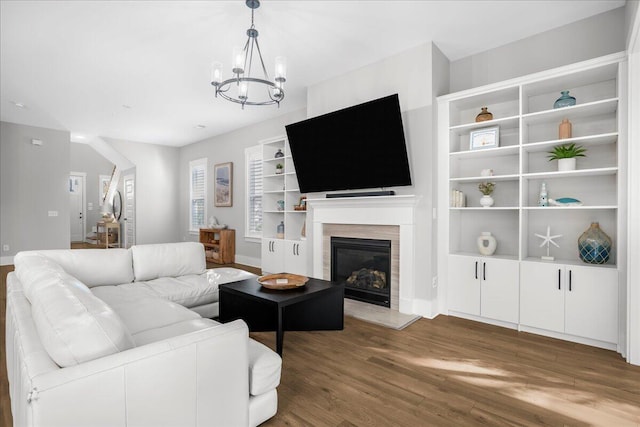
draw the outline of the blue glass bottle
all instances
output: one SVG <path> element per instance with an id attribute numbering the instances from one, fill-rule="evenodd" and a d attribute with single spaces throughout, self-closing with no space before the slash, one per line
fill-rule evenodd
<path id="1" fill-rule="evenodd" d="M 554 109 L 559 108 L 567 107 L 576 105 L 576 98 L 572 96 L 569 95 L 569 91 L 561 91 L 561 97 L 556 100 L 554 104 Z"/>

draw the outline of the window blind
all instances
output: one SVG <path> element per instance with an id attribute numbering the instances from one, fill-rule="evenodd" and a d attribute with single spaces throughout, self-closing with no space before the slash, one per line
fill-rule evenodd
<path id="1" fill-rule="evenodd" d="M 261 146 L 256 146 L 247 149 L 245 153 L 246 159 L 246 172 L 247 192 L 246 215 L 246 235 L 249 237 L 261 237 L 263 220 L 262 215 L 263 179 L 262 157 Z"/>
<path id="2" fill-rule="evenodd" d="M 206 186 L 207 170 L 206 159 L 201 159 L 190 162 L 190 219 L 190 230 L 195 231 L 205 226 L 206 212 Z"/>

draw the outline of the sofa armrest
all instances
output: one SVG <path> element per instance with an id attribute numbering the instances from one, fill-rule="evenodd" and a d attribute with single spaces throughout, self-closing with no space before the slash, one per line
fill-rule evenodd
<path id="1" fill-rule="evenodd" d="M 244 426 L 248 424 L 249 381 L 248 376 L 248 329 L 244 321 L 235 321 L 128 350 L 78 365 L 34 377 L 30 402 L 31 410 L 30 425 L 95 425 L 124 426 L 201 425 Z"/>

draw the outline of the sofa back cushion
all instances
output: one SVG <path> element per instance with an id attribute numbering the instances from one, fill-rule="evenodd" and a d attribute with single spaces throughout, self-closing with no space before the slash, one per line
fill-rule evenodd
<path id="1" fill-rule="evenodd" d="M 206 264 L 204 247 L 201 243 L 193 242 L 182 242 L 178 243 L 143 245 L 138 245 L 131 248 L 132 253 L 135 281 L 144 281 L 156 279 L 160 277 L 176 277 L 194 274 L 203 274 L 206 270 Z"/>
<path id="2" fill-rule="evenodd" d="M 41 254 L 58 264 L 69 274 L 73 276 L 89 287 L 122 284 L 132 282 L 134 278 L 131 251 L 126 249 L 120 249 L 116 248 L 107 250 L 101 249 L 63 250 L 49 250 L 31 251 L 26 253 L 35 252 Z"/>
<path id="3" fill-rule="evenodd" d="M 15 259 L 16 275 L 23 285 L 25 295 L 31 304 L 32 317 L 42 344 L 51 358 L 61 367 L 69 367 L 125 350 L 135 346 L 131 335 L 117 314 L 104 302 L 93 295 L 87 286 L 61 269 L 42 254 L 32 254 L 26 255 L 17 254 Z"/>

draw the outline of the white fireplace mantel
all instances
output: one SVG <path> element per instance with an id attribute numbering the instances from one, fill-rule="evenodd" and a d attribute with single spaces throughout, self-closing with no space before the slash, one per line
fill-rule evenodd
<path id="1" fill-rule="evenodd" d="M 416 208 L 421 198 L 413 195 L 354 197 L 337 198 L 307 199 L 308 212 L 312 225 L 311 235 L 312 245 L 312 265 L 313 277 L 323 277 L 323 229 L 325 224 L 380 225 L 394 225 L 399 226 L 399 309 L 401 313 L 413 314 L 416 273 L 415 238 L 415 222 Z"/>

